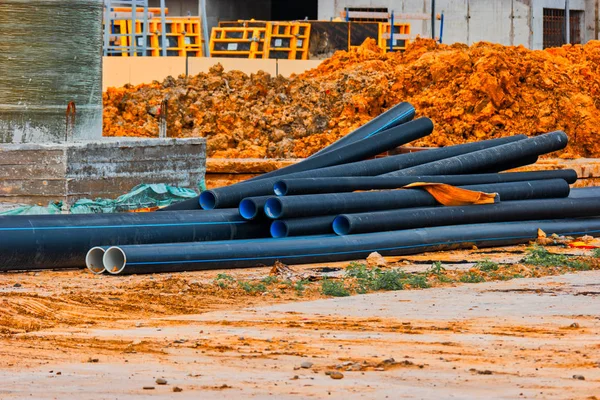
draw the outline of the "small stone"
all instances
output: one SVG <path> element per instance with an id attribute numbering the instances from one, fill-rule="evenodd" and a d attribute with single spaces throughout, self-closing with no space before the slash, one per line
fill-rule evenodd
<path id="1" fill-rule="evenodd" d="M 61 375 L 63 374 L 59 371 L 55 373 L 57 374 L 55 375 Z"/>
<path id="2" fill-rule="evenodd" d="M 16 283 L 12 286 L 18 288 L 23 286 L 19 283 Z"/>
<path id="3" fill-rule="evenodd" d="M 175 386 L 174 388 L 173 386 L 173 390 L 172 388 L 173 392 L 179 393 L 177 392 L 182 392 L 183 390 L 182 388 Z"/>
<path id="4" fill-rule="evenodd" d="M 308 369 L 312 367 L 314 363 L 306 361 L 300 364 L 301 368 Z"/>
<path id="5" fill-rule="evenodd" d="M 331 375 L 332 371 L 327 371 L 326 370 L 325 375 L 329 375 L 327 376 Z"/>
<path id="6" fill-rule="evenodd" d="M 339 380 L 344 378 L 344 375 L 342 373 L 337 371 L 333 371 L 329 376 L 333 379 Z"/>
<path id="7" fill-rule="evenodd" d="M 156 388 L 153 386 L 145 386 L 144 385 L 143 390 L 153 390 Z"/>
<path id="8" fill-rule="evenodd" d="M 571 324 L 570 327 L 573 328 L 580 328 L 580 327 L 579 323 L 575 322 Z"/>
<path id="9" fill-rule="evenodd" d="M 377 252 L 373 252 L 367 257 L 366 262 L 367 260 L 367 265 L 372 268 L 375 267 L 387 267 L 387 262 L 383 256 Z"/>
<path id="10" fill-rule="evenodd" d="M 573 379 L 580 380 L 585 380 L 585 377 L 582 375 L 573 375 Z"/>
<path id="11" fill-rule="evenodd" d="M 492 371 L 488 370 L 478 370 L 477 373 L 481 375 L 491 375 L 493 374 Z"/>
<path id="12" fill-rule="evenodd" d="M 298 380 L 299 378 L 299 376 L 298 375 L 294 375 L 290 380 Z"/>
<path id="13" fill-rule="evenodd" d="M 395 359 L 393 358 L 390 358 L 383 360 L 382 364 L 393 364 L 395 363 Z"/>
<path id="14" fill-rule="evenodd" d="M 376 371 L 385 371 L 385 369 L 381 367 L 378 367 L 373 369 Z"/>
<path id="15" fill-rule="evenodd" d="M 157 383 L 155 384 L 161 385 L 165 385 L 167 384 L 167 380 L 163 378 L 157 378 L 155 382 Z"/>
<path id="16" fill-rule="evenodd" d="M 99 359 L 97 358 L 92 358 L 90 357 L 87 362 L 90 363 L 98 363 L 99 361 Z"/>
<path id="17" fill-rule="evenodd" d="M 237 339 L 241 341 L 245 340 L 244 336 L 241 336 Z"/>

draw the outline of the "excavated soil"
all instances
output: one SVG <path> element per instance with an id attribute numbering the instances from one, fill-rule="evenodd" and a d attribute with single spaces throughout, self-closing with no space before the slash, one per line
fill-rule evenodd
<path id="1" fill-rule="evenodd" d="M 554 130 L 564 130 L 571 138 L 568 148 L 561 153 L 562 157 L 600 157 L 600 143 L 594 138 L 600 130 L 598 103 L 600 91 L 600 42 L 592 41 L 583 46 L 575 45 L 537 51 L 482 42 L 470 47 L 462 44 L 442 45 L 426 39 L 418 39 L 409 45 L 405 53 L 384 54 L 371 39 L 349 52 L 338 52 L 315 69 L 291 78 L 273 77 L 263 71 L 249 76 L 239 71 L 224 72 L 222 66 L 216 65 L 209 72 L 190 77 L 168 78 L 162 82 L 108 89 L 104 96 L 104 136 L 157 136 L 160 102 L 168 98 L 168 135 L 175 137 L 201 136 L 208 138 L 208 154 L 213 157 L 270 158 L 306 157 L 348 133 L 398 102 L 407 101 L 415 106 L 418 116 L 428 116 L 435 122 L 435 131 L 431 136 L 413 143 L 418 146 L 443 146 L 522 133 L 534 135 Z"/>

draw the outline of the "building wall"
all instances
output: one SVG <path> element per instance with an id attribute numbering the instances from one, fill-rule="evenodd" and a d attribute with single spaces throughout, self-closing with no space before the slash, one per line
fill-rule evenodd
<path id="1" fill-rule="evenodd" d="M 169 15 L 176 16 L 184 16 L 188 15 L 197 16 L 199 15 L 199 0 L 166 0 L 165 2 L 167 7 L 169 10 Z M 160 7 L 160 0 L 149 0 L 149 7 Z"/>
<path id="2" fill-rule="evenodd" d="M 218 26 L 218 21 L 234 21 L 240 19 L 271 20 L 271 0 L 255 0 L 251 1 L 241 0 L 205 0 L 206 4 L 206 8 L 208 31 L 209 33 L 213 27 Z"/>
<path id="3" fill-rule="evenodd" d="M 539 49 L 543 48 L 543 8 L 564 9 L 565 0 L 436 0 L 435 14 L 444 14 L 444 30 L 442 39 L 444 43 L 460 42 L 470 44 L 480 41 L 487 41 L 510 45 L 523 45 L 530 48 Z M 397 14 L 404 13 L 422 13 L 431 14 L 431 0 L 321 0 L 319 4 L 319 19 L 328 20 L 338 17 L 345 7 L 386 7 Z M 599 0 L 570 0 L 570 9 L 585 11 L 585 20 L 582 27 L 583 42 L 597 38 L 597 26 L 599 25 L 597 11 Z M 412 35 L 416 36 L 431 37 L 431 19 L 425 21 L 410 20 Z M 439 36 L 439 20 L 436 24 L 436 36 Z"/>

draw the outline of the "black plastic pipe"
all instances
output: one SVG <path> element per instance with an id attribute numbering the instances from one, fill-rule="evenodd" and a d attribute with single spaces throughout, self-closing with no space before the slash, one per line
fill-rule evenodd
<path id="1" fill-rule="evenodd" d="M 240 203 L 238 208 L 240 216 L 247 220 L 252 220 L 257 219 L 264 216 L 264 206 L 267 200 L 272 196 L 267 195 L 265 196 L 251 197 L 243 199 Z"/>
<path id="2" fill-rule="evenodd" d="M 576 236 L 587 235 L 600 236 L 600 218 L 591 219 L 576 219 L 480 224 L 426 228 L 343 236 L 316 236 L 275 239 L 227 241 L 199 243 L 190 243 L 112 247 L 106 251 L 102 261 L 109 272 L 116 274 L 139 274 L 216 269 L 228 269 L 272 265 L 277 261 L 289 264 L 299 264 L 364 259 L 371 253 L 376 251 L 385 256 L 396 256 L 461 248 L 505 246 L 526 243 L 537 238 L 539 228 L 548 234 L 555 234 Z"/>
<path id="3" fill-rule="evenodd" d="M 328 215 L 417 207 L 434 206 L 439 204 L 429 193 L 421 189 L 403 189 L 393 190 L 344 193 L 270 197 L 265 204 L 265 213 L 269 218 L 276 219 L 296 218 L 309 216 Z M 490 193 L 498 193 L 501 201 L 520 200 L 543 198 L 557 198 L 569 196 L 569 185 L 563 179 L 553 179 L 527 182 L 514 182 L 506 183 L 459 186 L 466 189 Z"/>
<path id="4" fill-rule="evenodd" d="M 478 169 L 475 173 L 498 173 L 511 170 L 517 168 L 534 164 L 538 161 L 538 156 L 527 156 L 529 157 L 520 158 L 515 160 L 511 160 L 508 162 L 504 162 L 496 164 L 491 167 Z"/>
<path id="5" fill-rule="evenodd" d="M 443 183 L 453 185 L 466 185 L 511 182 L 551 179 L 563 179 L 570 184 L 574 183 L 577 179 L 577 173 L 571 169 L 564 170 L 505 173 L 461 175 L 413 176 L 391 177 L 346 177 L 324 178 L 284 178 L 274 184 L 274 193 L 279 196 L 294 195 L 350 192 L 360 190 L 393 189 L 401 188 L 415 182 L 428 182 Z"/>
<path id="6" fill-rule="evenodd" d="M 277 220 L 273 221 L 270 228 L 271 236 L 275 238 L 280 238 L 292 236 L 305 236 L 314 235 L 329 234 L 333 232 L 332 228 L 332 224 L 336 217 L 335 215 L 326 215 L 328 216 L 323 216 Z"/>
<path id="7" fill-rule="evenodd" d="M 529 157 L 533 157 L 563 149 L 567 146 L 568 139 L 567 135 L 561 131 L 555 131 L 514 143 L 510 143 L 503 145 L 429 163 L 406 169 L 389 173 L 383 176 L 433 175 L 449 175 L 471 173 L 475 173 L 492 168 L 499 164 L 505 164 L 515 162 Z"/>
<path id="8" fill-rule="evenodd" d="M 302 161 L 261 175 L 249 181 L 255 181 L 288 174 L 332 166 L 356 162 L 378 155 L 384 152 L 402 145 L 424 137 L 432 133 L 433 129 L 433 123 L 429 118 L 422 117 L 417 119 L 383 131 L 374 136 L 358 141 L 350 143 L 342 147 L 314 156 L 312 156 Z"/>
<path id="9" fill-rule="evenodd" d="M 582 188 L 572 188 L 570 192 L 569 198 L 582 198 L 593 197 L 600 198 L 600 187 L 586 187 Z"/>
<path id="10" fill-rule="evenodd" d="M 330 167 L 296 173 L 285 176 L 287 178 L 365 176 L 373 176 L 438 160 L 509 143 L 525 140 L 527 136 L 521 135 L 466 144 L 393 156 Z M 257 181 L 247 181 L 228 186 L 205 191 L 199 196 L 199 201 L 203 209 L 226 208 L 237 207 L 242 199 L 248 197 L 261 196 L 273 194 L 273 184 L 282 178 L 274 177 Z"/>
<path id="11" fill-rule="evenodd" d="M 364 139 L 380 133 L 383 131 L 405 123 L 411 121 L 415 115 L 415 109 L 410 103 L 402 102 L 392 107 L 383 113 L 374 118 L 364 125 L 361 126 L 352 132 L 346 135 L 330 145 L 312 155 L 314 157 L 340 148 L 344 146 Z"/>
<path id="12" fill-rule="evenodd" d="M 42 269 L 82 267 L 84 258 L 90 248 L 96 246 L 108 246 L 118 244 L 142 244 L 201 241 L 266 237 L 270 236 L 270 220 L 263 223 L 249 222 L 239 216 L 237 208 L 228 210 L 145 213 L 131 213 L 78 215 L 0 216 L 0 271 L 31 269 Z"/>
<path id="13" fill-rule="evenodd" d="M 516 221 L 537 220 L 555 218 L 559 216 L 563 218 L 572 218 L 600 216 L 600 199 L 592 198 L 573 199 L 567 198 L 559 199 L 544 199 L 503 202 L 496 204 L 469 206 L 417 208 L 354 214 L 341 214 L 333 221 L 333 229 L 336 234 L 341 235 L 400 230 L 437 226 Z"/>

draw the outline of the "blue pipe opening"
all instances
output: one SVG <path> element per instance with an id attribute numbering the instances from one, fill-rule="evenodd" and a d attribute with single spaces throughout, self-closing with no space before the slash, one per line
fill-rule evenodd
<path id="1" fill-rule="evenodd" d="M 274 191 L 275 195 L 280 196 L 285 196 L 287 193 L 287 186 L 284 181 L 279 181 L 274 184 Z"/>
<path id="2" fill-rule="evenodd" d="M 283 238 L 288 236 L 288 229 L 287 224 L 283 221 L 277 220 L 272 223 L 270 228 L 270 232 L 273 238 Z"/>
<path id="3" fill-rule="evenodd" d="M 350 224 L 349 220 L 345 216 L 341 215 L 337 217 L 333 221 L 332 225 L 333 229 L 336 234 L 341 236 L 343 235 L 347 235 L 350 229 Z"/>
<path id="4" fill-rule="evenodd" d="M 276 198 L 271 198 L 266 201 L 264 208 L 264 211 L 267 216 L 268 217 L 272 219 L 276 219 L 280 217 L 282 213 L 282 205 L 280 200 Z"/>
<path id="5" fill-rule="evenodd" d="M 249 220 L 253 219 L 257 216 L 258 212 L 256 205 L 252 200 L 248 199 L 244 199 L 240 202 L 239 207 L 239 212 L 242 217 Z"/>
<path id="6" fill-rule="evenodd" d="M 216 198 L 214 194 L 210 191 L 205 191 L 200 194 L 199 199 L 200 206 L 205 210 L 211 210 L 215 208 L 216 202 Z"/>

